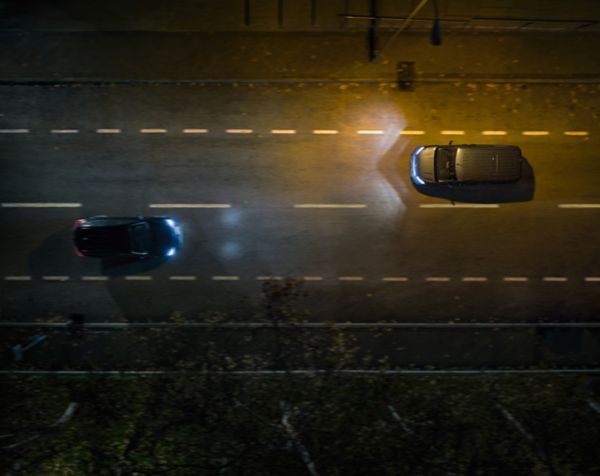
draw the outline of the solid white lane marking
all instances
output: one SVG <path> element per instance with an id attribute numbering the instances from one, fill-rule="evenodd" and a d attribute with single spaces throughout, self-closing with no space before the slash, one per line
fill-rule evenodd
<path id="1" fill-rule="evenodd" d="M 50 132 L 53 134 L 72 134 L 79 133 L 79 130 L 77 129 L 52 129 Z"/>
<path id="2" fill-rule="evenodd" d="M 600 282 L 600 277 L 593 277 L 589 276 L 591 277 L 586 277 L 583 279 L 587 282 Z"/>
<path id="3" fill-rule="evenodd" d="M 549 131 L 522 131 L 522 135 L 529 136 L 545 136 L 549 135 Z"/>
<path id="4" fill-rule="evenodd" d="M 82 280 L 85 281 L 108 281 L 109 278 L 106 276 L 82 276 Z"/>
<path id="5" fill-rule="evenodd" d="M 3 203 L 0 205 L 4 208 L 77 208 L 82 206 L 82 203 L 77 203 L 63 202 L 65 203 L 57 202 L 49 202 L 43 203 Z"/>
<path id="6" fill-rule="evenodd" d="M 296 130 L 292 129 L 272 129 L 271 132 L 273 134 L 296 134 Z"/>
<path id="7" fill-rule="evenodd" d="M 60 275 L 56 276 L 42 276 L 42 279 L 48 281 L 60 281 L 62 282 L 67 281 L 70 279 L 69 276 L 63 276 Z"/>
<path id="8" fill-rule="evenodd" d="M 164 204 L 158 203 L 160 204 L 150 204 L 148 208 L 188 208 L 192 209 L 197 208 L 221 208 L 219 209 L 227 208 L 231 208 L 231 204 L 217 204 L 219 203 L 211 204 Z"/>
<path id="9" fill-rule="evenodd" d="M 130 281 L 148 281 L 153 279 L 153 277 L 152 276 L 138 275 L 127 275 L 129 276 L 125 276 L 125 280 Z"/>
<path id="10" fill-rule="evenodd" d="M 231 275 L 219 275 L 215 276 L 212 276 L 212 280 L 219 281 L 237 281 L 241 278 L 239 276 Z"/>
<path id="11" fill-rule="evenodd" d="M 600 203 L 582 203 L 580 204 L 559 204 L 557 208 L 574 209 L 595 208 L 600 208 Z"/>
<path id="12" fill-rule="evenodd" d="M 9 134 L 17 134 L 28 133 L 31 131 L 28 129 L 0 129 L 0 133 Z"/>
<path id="13" fill-rule="evenodd" d="M 249 134 L 253 133 L 253 129 L 226 129 L 226 133 L 231 134 Z"/>
<path id="14" fill-rule="evenodd" d="M 395 276 L 391 276 L 389 277 L 384 277 L 383 276 L 382 281 L 387 282 L 407 282 L 409 278 L 405 277 Z"/>
<path id="15" fill-rule="evenodd" d="M 122 132 L 122 130 L 120 129 L 102 128 L 98 129 L 96 129 L 96 132 L 102 134 L 117 134 Z"/>
<path id="16" fill-rule="evenodd" d="M 365 277 L 361 276 L 339 276 L 338 279 L 340 281 L 363 281 Z"/>
<path id="17" fill-rule="evenodd" d="M 443 130 L 439 132 L 442 134 L 440 135 L 464 135 L 466 131 L 462 130 Z"/>
<path id="18" fill-rule="evenodd" d="M 449 277 L 442 277 L 435 276 L 431 277 L 427 277 L 426 276 L 425 281 L 430 282 L 447 282 L 451 280 L 451 278 Z"/>
<path id="19" fill-rule="evenodd" d="M 503 135 L 507 135 L 507 131 L 501 130 L 485 130 L 481 132 L 482 135 L 497 136 Z"/>
<path id="20" fill-rule="evenodd" d="M 169 276 L 169 280 L 176 281 L 193 281 L 197 280 L 197 277 L 192 275 L 176 275 L 172 276 Z"/>
<path id="21" fill-rule="evenodd" d="M 356 130 L 357 134 L 366 135 L 380 135 L 384 134 L 384 131 L 382 130 Z"/>
<path id="22" fill-rule="evenodd" d="M 589 135 L 589 132 L 587 131 L 564 131 L 564 135 L 569 136 L 585 136 Z"/>
<path id="23" fill-rule="evenodd" d="M 425 133 L 425 131 L 419 130 L 402 130 L 401 132 L 400 130 L 400 135 L 424 135 Z"/>
<path id="24" fill-rule="evenodd" d="M 462 280 L 464 282 L 487 282 L 489 278 L 485 277 L 463 277 Z"/>
<path id="25" fill-rule="evenodd" d="M 323 280 L 323 277 L 321 276 L 303 276 L 302 279 L 306 281 L 319 281 Z"/>
<path id="26" fill-rule="evenodd" d="M 504 276 L 503 281 L 508 282 L 527 282 L 529 278 L 527 277 L 505 277 Z"/>
<path id="27" fill-rule="evenodd" d="M 185 134 L 204 134 L 208 133 L 208 129 L 198 128 L 187 128 L 182 131 Z"/>
<path id="28" fill-rule="evenodd" d="M 283 280 L 283 277 L 281 276 L 258 276 L 257 275 L 256 280 L 264 280 L 262 281 L 269 280 Z"/>
<path id="29" fill-rule="evenodd" d="M 317 129 L 319 130 L 313 130 L 312 132 L 313 134 L 322 135 L 332 135 L 339 134 L 339 131 L 337 130 L 321 129 Z"/>
<path id="30" fill-rule="evenodd" d="M 459 204 L 420 204 L 418 208 L 427 208 L 425 209 L 436 208 L 450 209 L 455 208 L 499 208 L 499 204 L 465 204 L 461 203 Z"/>
<path id="31" fill-rule="evenodd" d="M 144 129 L 140 129 L 140 133 L 147 134 L 159 134 L 166 133 L 167 131 L 167 129 L 161 128 L 142 128 Z"/>
<path id="32" fill-rule="evenodd" d="M 21 276 L 6 276 L 3 278 L 7 281 L 31 281 L 31 276 L 23 275 Z"/>
<path id="33" fill-rule="evenodd" d="M 542 280 L 546 282 L 565 282 L 569 279 L 566 277 L 559 277 L 550 276 L 546 277 L 543 277 Z"/>
<path id="34" fill-rule="evenodd" d="M 292 207 L 301 209 L 308 208 L 313 208 L 334 209 L 338 208 L 343 209 L 360 209 L 368 207 L 366 204 L 314 204 L 308 203 L 306 204 L 296 204 Z"/>

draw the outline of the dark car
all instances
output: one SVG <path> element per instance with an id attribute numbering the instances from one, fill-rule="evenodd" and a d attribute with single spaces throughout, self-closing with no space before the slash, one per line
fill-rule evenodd
<path id="1" fill-rule="evenodd" d="M 494 145 L 474 144 L 450 145 L 435 145 L 418 147 L 412 154 L 411 161 L 411 179 L 416 186 L 442 184 L 450 185 L 488 183 L 505 183 L 516 182 L 521 178 L 523 158 L 519 147 L 510 145 Z"/>
<path id="2" fill-rule="evenodd" d="M 180 227 L 175 220 L 169 217 L 119 217 L 95 216 L 88 218 L 83 218 L 76 220 L 73 229 L 74 244 L 77 255 L 90 257 L 103 258 L 118 256 L 129 256 L 141 258 L 150 257 L 167 257 L 174 256 L 180 248 L 182 243 L 182 235 Z"/>

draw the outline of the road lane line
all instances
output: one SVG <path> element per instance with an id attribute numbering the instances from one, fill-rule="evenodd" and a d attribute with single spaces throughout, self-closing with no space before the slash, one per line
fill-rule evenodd
<path id="1" fill-rule="evenodd" d="M 301 278 L 305 281 L 322 281 L 323 279 L 323 277 L 321 276 L 304 276 Z"/>
<path id="2" fill-rule="evenodd" d="M 462 130 L 443 130 L 439 132 L 442 134 L 440 135 L 464 135 L 466 131 Z"/>
<path id="3" fill-rule="evenodd" d="M 28 129 L 0 129 L 0 133 L 5 134 L 19 134 L 28 133 L 31 131 Z"/>
<path id="4" fill-rule="evenodd" d="M 361 276 L 339 276 L 338 279 L 340 281 L 363 281 L 365 277 Z"/>
<path id="5" fill-rule="evenodd" d="M 14 275 L 10 276 L 6 276 L 3 278 L 7 281 L 31 281 L 31 276 L 25 275 L 18 276 Z"/>
<path id="6" fill-rule="evenodd" d="M 220 204 L 216 203 L 210 204 L 209 203 L 203 204 L 173 204 L 159 203 L 157 204 L 150 204 L 148 208 L 166 208 L 170 209 L 183 208 L 195 209 L 195 208 L 199 209 L 206 208 L 217 208 L 222 209 L 227 208 L 231 208 L 231 204 Z"/>
<path id="7" fill-rule="evenodd" d="M 217 276 L 212 276 L 212 280 L 219 281 L 236 281 L 240 280 L 240 277 L 239 276 L 231 275 L 215 275 Z"/>
<path id="8" fill-rule="evenodd" d="M 251 134 L 254 132 L 253 129 L 226 129 L 226 133 L 231 134 Z"/>
<path id="9" fill-rule="evenodd" d="M 418 208 L 430 209 L 439 208 L 443 209 L 464 208 L 499 208 L 499 204 L 464 204 L 420 204 Z"/>
<path id="10" fill-rule="evenodd" d="M 42 279 L 46 281 L 58 281 L 62 282 L 67 281 L 71 278 L 69 276 L 53 275 L 49 276 L 42 276 Z"/>
<path id="11" fill-rule="evenodd" d="M 544 277 L 541 279 L 545 282 L 565 282 L 569 279 L 567 277 L 563 277 L 547 276 L 548 277 Z"/>
<path id="12" fill-rule="evenodd" d="M 208 133 L 208 129 L 196 128 L 187 128 L 182 130 L 182 132 L 185 134 L 204 134 Z"/>
<path id="13" fill-rule="evenodd" d="M 584 278 L 585 282 L 600 282 L 600 277 L 590 276 L 591 277 L 586 277 Z"/>
<path id="14" fill-rule="evenodd" d="M 77 129 L 52 129 L 50 132 L 53 134 L 74 134 L 79 133 L 79 130 Z"/>
<path id="15" fill-rule="evenodd" d="M 263 281 L 274 280 L 283 280 L 283 277 L 281 276 L 257 276 L 256 279 L 257 280 Z"/>
<path id="16" fill-rule="evenodd" d="M 140 129 L 140 133 L 147 134 L 160 134 L 167 133 L 167 129 L 159 128 L 142 128 L 144 129 Z"/>
<path id="17" fill-rule="evenodd" d="M 463 277 L 462 280 L 464 282 L 487 282 L 489 278 L 485 277 Z"/>
<path id="18" fill-rule="evenodd" d="M 272 129 L 271 132 L 273 134 L 278 134 L 282 135 L 287 134 L 296 134 L 296 130 L 292 129 Z"/>
<path id="19" fill-rule="evenodd" d="M 564 131 L 563 134 L 567 136 L 588 136 L 590 132 L 586 131 Z"/>
<path id="20" fill-rule="evenodd" d="M 425 133 L 425 131 L 419 130 L 402 130 L 401 132 L 400 130 L 400 135 L 424 135 Z"/>
<path id="21" fill-rule="evenodd" d="M 120 129 L 102 128 L 98 128 L 100 129 L 96 129 L 96 132 L 102 134 L 117 134 L 122 132 L 122 130 Z"/>
<path id="22" fill-rule="evenodd" d="M 319 130 L 313 130 L 312 133 L 318 135 L 332 135 L 339 134 L 339 131 L 337 130 L 328 130 L 330 129 L 324 130 Z"/>
<path id="23" fill-rule="evenodd" d="M 172 275 L 174 276 L 169 276 L 169 280 L 176 281 L 193 281 L 197 280 L 197 277 L 192 275 Z"/>
<path id="24" fill-rule="evenodd" d="M 549 131 L 522 131 L 522 135 L 529 136 L 545 136 L 549 135 Z"/>
<path id="25" fill-rule="evenodd" d="M 380 135 L 384 134 L 384 131 L 382 130 L 356 130 L 357 134 L 366 135 Z"/>
<path id="26" fill-rule="evenodd" d="M 507 131 L 501 130 L 485 130 L 481 132 L 482 135 L 491 136 L 496 136 L 507 135 Z"/>
<path id="27" fill-rule="evenodd" d="M 508 282 L 527 282 L 529 278 L 527 277 L 503 277 L 503 281 Z"/>
<path id="28" fill-rule="evenodd" d="M 77 208 L 82 206 L 82 203 L 59 202 L 55 202 L 37 203 L 31 202 L 33 203 L 3 203 L 0 205 L 4 208 Z"/>
<path id="29" fill-rule="evenodd" d="M 426 277 L 425 280 L 427 282 L 448 282 L 452 279 L 449 277 L 442 277 L 435 276 L 431 277 Z"/>
<path id="30" fill-rule="evenodd" d="M 138 275 L 127 275 L 129 276 L 125 276 L 125 280 L 130 281 L 149 281 L 153 279 L 152 276 Z"/>
<path id="31" fill-rule="evenodd" d="M 391 276 L 389 277 L 384 277 L 383 276 L 382 281 L 387 282 L 407 282 L 409 278 L 405 277 L 395 276 Z"/>
<path id="32" fill-rule="evenodd" d="M 108 281 L 109 278 L 106 276 L 82 276 L 82 280 L 85 281 Z"/>
<path id="33" fill-rule="evenodd" d="M 321 209 L 362 209 L 368 206 L 365 204 L 314 204 L 308 203 L 306 204 L 296 204 L 292 207 L 302 209 L 312 208 Z"/>
<path id="34" fill-rule="evenodd" d="M 592 208 L 592 209 L 596 208 L 600 208 L 600 203 L 582 203 L 580 204 L 560 204 L 559 203 L 558 208 L 571 209 L 579 209 Z"/>

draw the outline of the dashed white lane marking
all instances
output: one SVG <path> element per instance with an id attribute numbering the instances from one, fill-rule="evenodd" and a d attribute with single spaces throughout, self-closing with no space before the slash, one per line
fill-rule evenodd
<path id="1" fill-rule="evenodd" d="M 574 209 L 597 208 L 600 208 L 600 203 L 582 203 L 580 204 L 559 204 L 557 208 Z"/>
<path id="2" fill-rule="evenodd" d="M 508 282 L 527 282 L 529 278 L 527 277 L 503 277 L 503 281 Z"/>
<path id="3" fill-rule="evenodd" d="M 401 132 L 400 130 L 400 135 L 424 135 L 425 133 L 425 131 L 419 130 L 402 130 Z"/>
<path id="4" fill-rule="evenodd" d="M 52 129 L 50 132 L 53 134 L 74 134 L 79 133 L 79 130 L 77 129 Z"/>
<path id="5" fill-rule="evenodd" d="M 321 276 L 304 276 L 301 278 L 305 281 L 319 281 L 323 280 L 323 277 Z"/>
<path id="6" fill-rule="evenodd" d="M 161 128 L 142 128 L 144 129 L 140 129 L 140 133 L 147 134 L 162 134 L 167 133 L 167 129 Z"/>
<path id="7" fill-rule="evenodd" d="M 440 135 L 464 135 L 466 131 L 462 130 L 443 130 L 439 132 L 442 134 Z"/>
<path id="8" fill-rule="evenodd" d="M 320 129 L 316 129 L 318 130 L 313 130 L 312 133 L 318 135 L 332 135 L 339 134 L 339 132 L 338 130 Z"/>
<path id="9" fill-rule="evenodd" d="M 150 204 L 148 208 L 166 208 L 170 209 L 181 208 L 188 208 L 192 209 L 196 208 L 200 209 L 205 208 L 217 208 L 222 209 L 227 208 L 231 208 L 231 204 L 221 204 L 215 203 L 211 204 L 205 203 L 207 204 L 164 204 L 158 203 L 160 204 Z"/>
<path id="10" fill-rule="evenodd" d="M 507 131 L 501 130 L 485 130 L 481 132 L 482 135 L 491 136 L 496 136 L 507 135 Z"/>
<path id="11" fill-rule="evenodd" d="M 182 132 L 185 134 L 204 134 L 208 133 L 208 129 L 200 128 L 187 128 L 182 130 Z"/>
<path id="12" fill-rule="evenodd" d="M 253 129 L 226 129 L 226 133 L 231 134 L 251 134 L 253 133 Z"/>
<path id="13" fill-rule="evenodd" d="M 357 134 L 366 135 L 380 135 L 384 134 L 384 131 L 382 130 L 356 130 Z"/>
<path id="14" fill-rule="evenodd" d="M 384 277 L 383 276 L 382 281 L 387 282 L 407 282 L 408 280 L 408 278 L 407 277 L 395 276 L 392 276 L 388 277 Z"/>
<path id="15" fill-rule="evenodd" d="M 522 131 L 522 135 L 529 136 L 545 136 L 549 135 L 549 131 Z"/>
<path id="16" fill-rule="evenodd" d="M 54 276 L 42 276 L 42 279 L 46 281 L 60 281 L 62 282 L 67 281 L 71 278 L 68 276 L 56 275 Z"/>
<path id="17" fill-rule="evenodd" d="M 585 282 L 600 282 L 600 277 L 586 277 L 584 278 Z"/>
<path id="18" fill-rule="evenodd" d="M 563 134 L 567 136 L 585 136 L 589 135 L 589 132 L 587 131 L 564 131 L 564 133 Z"/>
<path id="19" fill-rule="evenodd" d="M 5 134 L 19 134 L 28 133 L 31 131 L 28 129 L 0 129 L 0 133 Z"/>
<path id="20" fill-rule="evenodd" d="M 180 275 L 176 276 L 169 276 L 169 280 L 176 281 L 193 281 L 197 280 L 197 277 L 192 275 Z"/>
<path id="21" fill-rule="evenodd" d="M 308 203 L 306 204 L 296 204 L 292 207 L 302 209 L 310 208 L 323 209 L 338 209 L 336 208 L 345 209 L 362 209 L 368 206 L 365 204 L 314 204 Z"/>
<path id="22" fill-rule="evenodd" d="M 450 209 L 455 208 L 499 208 L 499 204 L 464 204 L 420 204 L 418 208 L 424 208 L 428 209 L 433 208 L 446 208 Z"/>
<path id="23" fill-rule="evenodd" d="M 82 276 L 82 280 L 85 281 L 108 281 L 109 278 L 106 276 Z"/>
<path id="24" fill-rule="evenodd" d="M 83 205 L 80 203 L 74 203 L 66 202 L 62 203 L 58 202 L 48 202 L 44 203 L 42 202 L 40 203 L 3 203 L 0 205 L 4 208 L 77 208 Z"/>
<path id="25" fill-rule="evenodd" d="M 20 276 L 16 276 L 12 275 L 14 276 L 6 276 L 3 278 L 7 281 L 31 281 L 31 276 L 24 275 Z"/>
<path id="26" fill-rule="evenodd" d="M 338 279 L 340 281 L 363 281 L 365 277 L 361 276 L 339 276 Z"/>
<path id="27" fill-rule="evenodd" d="M 281 135 L 292 134 L 296 134 L 296 130 L 292 129 L 272 129 L 271 132 L 271 134 L 277 134 Z"/>
<path id="28" fill-rule="evenodd" d="M 240 277 L 239 276 L 231 275 L 218 275 L 216 276 L 212 276 L 212 280 L 219 281 L 236 281 L 240 280 Z"/>
<path id="29" fill-rule="evenodd" d="M 485 277 L 463 277 L 462 280 L 464 282 L 487 282 L 489 278 Z"/>
<path id="30" fill-rule="evenodd" d="M 449 277 L 442 277 L 435 276 L 431 277 L 426 277 L 425 280 L 427 282 L 449 282 L 451 278 Z"/>
<path id="31" fill-rule="evenodd" d="M 117 128 L 100 128 L 95 130 L 97 131 L 95 132 L 102 134 L 118 134 L 122 132 L 122 130 Z"/>
<path id="32" fill-rule="evenodd" d="M 542 280 L 546 282 L 565 282 L 569 279 L 567 277 L 563 277 L 547 276 L 548 277 L 543 277 Z"/>
<path id="33" fill-rule="evenodd" d="M 256 279 L 257 280 L 263 281 L 274 280 L 283 280 L 283 277 L 281 276 L 257 276 Z"/>
<path id="34" fill-rule="evenodd" d="M 125 280 L 130 281 L 149 281 L 153 279 L 153 277 L 152 276 L 140 275 L 127 275 L 129 276 L 125 276 Z"/>

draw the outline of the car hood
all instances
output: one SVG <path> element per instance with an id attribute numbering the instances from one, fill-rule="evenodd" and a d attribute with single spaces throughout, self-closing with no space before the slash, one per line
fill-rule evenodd
<path id="1" fill-rule="evenodd" d="M 435 147 L 425 147 L 418 152 L 414 158 L 415 173 L 424 181 L 430 183 L 435 182 L 434 164 L 435 158 Z"/>

